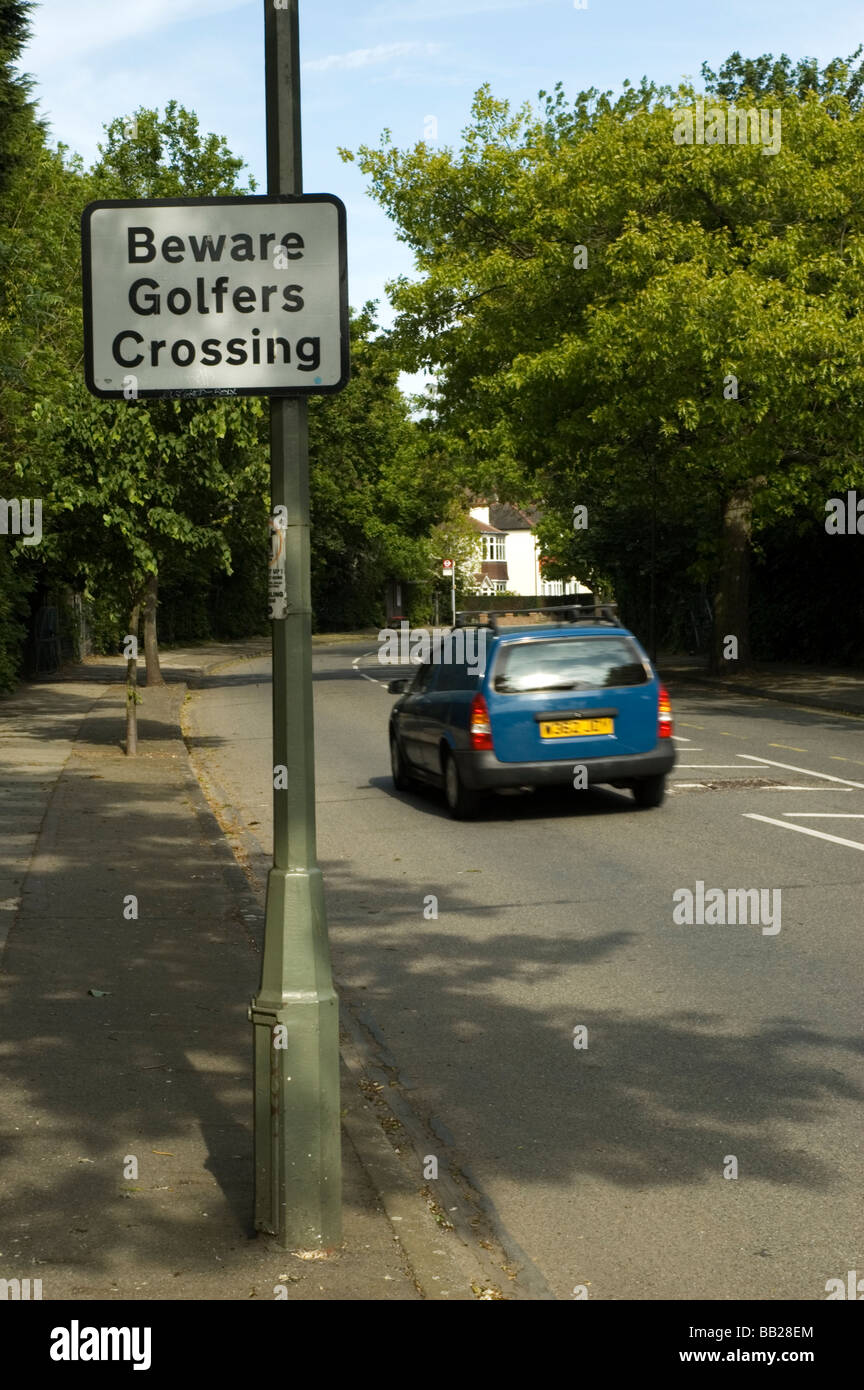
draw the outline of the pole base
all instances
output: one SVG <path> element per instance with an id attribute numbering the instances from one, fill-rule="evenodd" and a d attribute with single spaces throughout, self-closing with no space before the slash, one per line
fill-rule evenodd
<path id="1" fill-rule="evenodd" d="M 254 1032 L 255 1174 L 255 1229 L 275 1236 L 283 1248 L 308 1250 L 332 1248 L 341 1243 L 341 1160 L 338 998 L 332 984 L 320 870 L 273 870 L 268 877 L 265 949 L 260 990 L 248 1009 Z"/>

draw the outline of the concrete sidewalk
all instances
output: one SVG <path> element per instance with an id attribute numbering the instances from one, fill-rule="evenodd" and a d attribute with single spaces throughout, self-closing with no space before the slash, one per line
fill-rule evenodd
<path id="1" fill-rule="evenodd" d="M 138 758 L 125 758 L 123 662 L 106 657 L 65 671 L 63 679 L 24 687 L 0 705 L 0 1003 L 3 1018 L 0 1164 L 5 1213 L 0 1224 L 0 1278 L 42 1279 L 42 1299 L 274 1299 L 283 1287 L 289 1299 L 383 1300 L 472 1299 L 470 1261 L 415 1193 L 400 1186 L 399 1164 L 353 1075 L 343 1078 L 344 1245 L 335 1254 L 305 1260 L 252 1231 L 251 1030 L 245 1011 L 259 980 L 260 909 L 227 846 L 191 771 L 178 720 L 188 681 L 222 661 L 268 650 L 261 642 L 168 652 L 162 662 L 168 685 L 141 691 Z M 137 919 L 123 914 L 129 894 L 137 898 Z"/>
<path id="2" fill-rule="evenodd" d="M 709 675 L 703 658 L 661 654 L 657 664 L 662 676 L 671 683 L 694 682 L 739 694 L 747 694 L 798 706 L 864 716 L 864 673 L 840 668 L 820 668 L 797 666 L 784 663 L 766 663 L 744 673 L 722 677 Z"/>

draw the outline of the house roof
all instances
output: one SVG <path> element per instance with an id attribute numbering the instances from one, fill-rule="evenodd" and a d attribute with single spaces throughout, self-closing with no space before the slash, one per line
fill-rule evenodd
<path id="1" fill-rule="evenodd" d="M 505 533 L 497 527 L 486 523 L 474 517 L 469 516 L 468 520 L 471 527 L 482 533 L 501 534 Z"/>
<path id="2" fill-rule="evenodd" d="M 507 504 L 497 503 L 489 503 L 489 515 L 492 528 L 507 531 L 519 531 L 532 530 L 541 515 L 540 509 L 535 507 L 519 508 Z"/>

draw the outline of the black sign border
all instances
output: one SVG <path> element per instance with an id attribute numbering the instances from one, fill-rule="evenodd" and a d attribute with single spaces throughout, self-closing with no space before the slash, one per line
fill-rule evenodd
<path id="1" fill-rule="evenodd" d="M 347 276 L 347 221 L 345 205 L 335 194 L 304 194 L 295 195 L 240 195 L 178 198 L 97 200 L 87 204 L 81 213 L 81 241 L 84 351 L 84 374 L 87 390 L 100 399 L 126 399 L 122 388 L 107 390 L 97 385 L 94 374 L 93 287 L 91 221 L 94 212 L 108 208 L 133 208 L 246 206 L 254 204 L 312 204 L 329 203 L 337 207 L 339 256 L 340 378 L 335 384 L 281 387 L 248 387 L 139 389 L 134 399 L 238 398 L 248 396 L 302 398 L 311 395 L 330 395 L 341 391 L 350 381 L 350 335 Z"/>

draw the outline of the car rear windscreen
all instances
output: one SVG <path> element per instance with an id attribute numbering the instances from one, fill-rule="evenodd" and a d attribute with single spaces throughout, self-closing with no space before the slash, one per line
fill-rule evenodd
<path id="1" fill-rule="evenodd" d="M 498 693 L 515 693 L 532 691 L 593 689 L 644 684 L 651 680 L 632 640 L 619 636 L 599 636 L 528 641 L 503 645 L 496 661 L 493 688 Z"/>

